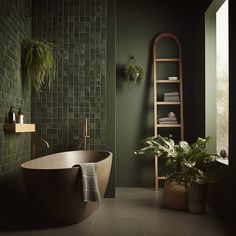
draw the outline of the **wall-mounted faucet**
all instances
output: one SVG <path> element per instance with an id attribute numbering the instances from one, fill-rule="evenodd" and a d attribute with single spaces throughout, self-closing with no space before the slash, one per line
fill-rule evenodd
<path id="1" fill-rule="evenodd" d="M 88 135 L 88 118 L 86 118 L 84 119 L 83 128 L 83 137 L 79 145 L 79 149 L 81 149 L 81 145 L 84 144 L 84 148 L 82 149 L 86 150 L 87 148 L 87 138 L 91 137 Z"/>
<path id="2" fill-rule="evenodd" d="M 34 159 L 36 155 L 36 144 L 40 143 L 44 143 L 48 149 L 49 147 L 49 145 L 47 141 L 43 139 L 39 139 L 35 140 L 35 141 L 32 146 L 32 150 L 31 159 Z"/>

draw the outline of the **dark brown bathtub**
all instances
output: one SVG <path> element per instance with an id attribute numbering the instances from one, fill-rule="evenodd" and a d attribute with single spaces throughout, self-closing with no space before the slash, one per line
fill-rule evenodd
<path id="1" fill-rule="evenodd" d="M 76 151 L 64 152 L 50 155 L 39 158 L 23 163 L 21 166 L 23 170 L 23 175 L 27 193 L 31 202 L 33 203 L 35 210 L 34 215 L 40 214 L 43 221 L 55 225 L 65 225 L 80 222 L 89 217 L 99 206 L 99 202 L 88 202 L 86 203 L 82 201 L 82 193 L 81 189 L 82 183 L 81 178 L 81 169 L 73 166 L 80 163 L 96 162 L 97 170 L 98 186 L 102 197 L 103 197 L 106 189 L 110 173 L 112 160 L 112 153 L 105 151 L 82 150 L 84 151 Z"/>

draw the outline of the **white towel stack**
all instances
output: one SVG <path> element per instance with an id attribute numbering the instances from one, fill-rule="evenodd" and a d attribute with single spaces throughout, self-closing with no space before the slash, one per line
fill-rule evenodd
<path id="1" fill-rule="evenodd" d="M 168 80 L 178 80 L 178 77 L 176 76 L 170 76 L 169 75 Z"/>
<path id="2" fill-rule="evenodd" d="M 179 102 L 180 101 L 179 96 L 179 92 L 175 91 L 176 92 L 168 92 L 164 93 L 164 101 L 167 102 Z"/>
<path id="3" fill-rule="evenodd" d="M 175 113 L 171 112 L 168 114 L 168 117 L 159 118 L 158 120 L 160 124 L 177 124 L 177 118 L 175 117 Z"/>

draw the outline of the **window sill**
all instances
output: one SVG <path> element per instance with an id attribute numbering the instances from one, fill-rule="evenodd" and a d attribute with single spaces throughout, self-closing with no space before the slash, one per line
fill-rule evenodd
<path id="1" fill-rule="evenodd" d="M 217 159 L 218 162 L 228 166 L 229 164 L 229 159 L 228 158 L 226 159 Z"/>

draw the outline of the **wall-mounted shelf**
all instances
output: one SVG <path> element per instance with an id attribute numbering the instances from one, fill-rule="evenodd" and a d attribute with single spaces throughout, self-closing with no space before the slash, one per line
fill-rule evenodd
<path id="1" fill-rule="evenodd" d="M 4 126 L 4 132 L 7 133 L 16 133 L 31 132 L 35 132 L 35 124 L 26 124 L 10 123 L 6 123 Z"/>

